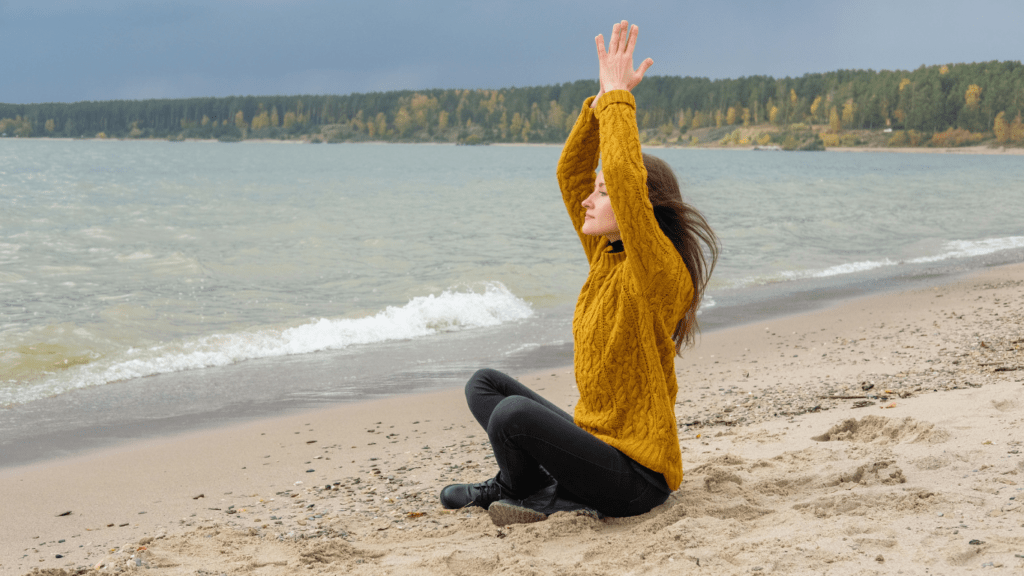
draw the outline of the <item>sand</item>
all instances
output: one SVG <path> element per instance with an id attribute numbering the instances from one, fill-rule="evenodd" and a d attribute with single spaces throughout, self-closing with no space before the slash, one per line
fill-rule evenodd
<path id="1" fill-rule="evenodd" d="M 681 488 L 663 505 L 640 517 L 598 520 L 561 512 L 538 524 L 495 527 L 481 508 L 445 511 L 437 504 L 437 493 L 446 483 L 480 481 L 495 473 L 486 438 L 470 416 L 460 390 L 381 400 L 131 445 L 0 472 L 0 569 L 4 574 L 132 573 L 156 575 L 285 574 L 909 574 L 950 575 L 987 569 L 1010 575 L 1024 570 L 1024 264 L 987 269 L 936 288 L 861 298 L 828 309 L 704 334 L 698 346 L 676 362 L 681 387 L 676 408 L 686 476 Z M 518 377 L 566 408 L 576 400 L 570 367 Z"/>

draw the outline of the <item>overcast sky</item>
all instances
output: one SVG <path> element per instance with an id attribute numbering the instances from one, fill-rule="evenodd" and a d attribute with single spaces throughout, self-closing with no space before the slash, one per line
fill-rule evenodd
<path id="1" fill-rule="evenodd" d="M 611 24 L 624 17 L 641 27 L 636 61 L 649 56 L 656 61 L 649 74 L 729 78 L 753 75 L 792 76 L 843 69 L 914 69 L 921 65 L 996 60 L 1021 60 L 1024 55 L 1024 0 L 705 0 L 698 2 L 686 0 L 452 0 L 448 1 L 398 0 L 333 1 L 321 0 L 0 0 L 0 102 L 10 103 L 244 95 L 347 93 L 430 88 L 494 88 L 551 84 L 597 77 L 593 36 L 610 32 Z"/>

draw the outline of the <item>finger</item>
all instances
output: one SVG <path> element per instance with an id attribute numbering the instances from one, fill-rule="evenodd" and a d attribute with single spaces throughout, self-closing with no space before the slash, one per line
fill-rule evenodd
<path id="1" fill-rule="evenodd" d="M 603 60 L 606 54 L 605 45 L 603 35 L 599 34 L 595 39 L 596 47 L 599 60 Z"/>
<path id="2" fill-rule="evenodd" d="M 641 63 L 636 72 L 638 78 L 638 82 L 643 77 L 646 72 L 653 64 L 653 59 L 647 58 Z"/>
<path id="3" fill-rule="evenodd" d="M 632 55 L 634 50 L 637 39 L 638 33 L 638 25 L 633 25 L 631 29 L 628 37 L 628 41 L 626 49 L 628 54 Z"/>
<path id="4" fill-rule="evenodd" d="M 617 47 L 617 52 L 622 53 L 626 48 L 628 43 L 630 31 L 629 25 L 627 20 L 622 20 L 620 24 L 620 32 L 619 43 Z"/>
<path id="5" fill-rule="evenodd" d="M 642 62 L 638 69 L 634 73 L 630 85 L 629 90 L 631 90 L 639 84 L 647 71 L 653 63 L 652 59 L 648 58 Z"/>
<path id="6" fill-rule="evenodd" d="M 613 27 L 608 46 L 608 51 L 613 54 L 617 53 L 618 49 L 620 32 L 620 24 L 616 23 Z"/>

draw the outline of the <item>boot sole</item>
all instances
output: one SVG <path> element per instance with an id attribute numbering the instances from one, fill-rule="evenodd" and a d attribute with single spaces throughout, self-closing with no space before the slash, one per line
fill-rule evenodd
<path id="1" fill-rule="evenodd" d="M 547 519 L 547 515 L 531 509 L 504 502 L 493 502 L 488 509 L 488 513 L 493 523 L 497 526 L 504 526 L 512 524 L 520 524 L 540 522 Z"/>

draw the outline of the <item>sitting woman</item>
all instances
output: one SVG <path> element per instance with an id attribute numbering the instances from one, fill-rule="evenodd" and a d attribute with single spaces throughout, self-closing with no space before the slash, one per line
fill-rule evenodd
<path id="1" fill-rule="evenodd" d="M 445 486 L 440 495 L 442 506 L 451 509 L 472 505 L 485 507 L 496 525 L 542 520 L 555 511 L 586 510 L 609 516 L 639 515 L 664 502 L 680 485 L 683 473 L 674 407 L 677 391 L 674 358 L 684 344 L 692 344 L 697 325 L 696 313 L 718 253 L 717 238 L 699 212 L 683 203 L 675 176 L 665 162 L 641 153 L 634 100 L 631 92 L 654 61 L 647 59 L 634 71 L 632 60 L 638 29 L 624 21 L 614 26 L 606 51 L 603 36 L 596 37 L 600 74 L 600 92 L 585 102 L 559 159 L 558 178 L 566 206 L 591 268 L 576 305 L 573 322 L 575 375 L 580 395 L 573 417 L 505 374 L 490 369 L 476 372 L 465 387 L 470 410 L 489 436 L 499 470 L 495 478 L 479 483 Z M 600 159 L 603 170 L 595 173 Z"/>

